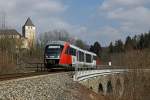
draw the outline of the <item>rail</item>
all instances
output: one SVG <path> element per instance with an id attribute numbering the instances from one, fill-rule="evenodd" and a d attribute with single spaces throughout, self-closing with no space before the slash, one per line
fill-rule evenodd
<path id="1" fill-rule="evenodd" d="M 25 67 L 28 68 L 35 68 L 36 72 L 48 71 L 48 70 L 44 65 L 44 63 L 27 63 L 29 64 L 33 67 Z"/>
<path id="2" fill-rule="evenodd" d="M 8 74 L 4 74 L 0 75 L 0 81 L 8 80 L 21 78 L 30 77 L 38 75 L 45 75 L 50 73 L 48 72 L 26 72 L 24 73 L 16 73 Z"/>

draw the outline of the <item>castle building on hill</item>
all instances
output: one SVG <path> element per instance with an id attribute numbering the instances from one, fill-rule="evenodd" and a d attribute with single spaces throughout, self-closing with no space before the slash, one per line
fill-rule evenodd
<path id="1" fill-rule="evenodd" d="M 30 49 L 30 48 L 35 46 L 36 38 L 35 39 L 36 32 L 36 28 L 34 24 L 32 22 L 30 18 L 29 17 L 23 26 L 22 29 L 22 36 L 19 32 L 18 33 L 16 29 L 0 29 L 0 39 L 5 37 L 10 38 L 18 39 L 22 40 L 23 43 L 22 48 L 25 48 Z"/>
<path id="2" fill-rule="evenodd" d="M 14 29 L 1 29 L 0 32 L 0 38 L 5 38 L 6 37 L 10 38 L 14 38 L 18 39 L 21 38 L 21 34 L 19 33 Z"/>
<path id="3" fill-rule="evenodd" d="M 23 37 L 25 42 L 27 43 L 24 43 L 28 45 L 26 46 L 30 48 L 33 47 L 34 47 L 36 39 L 35 40 L 36 28 L 34 24 L 33 24 L 30 18 L 29 17 L 23 26 L 22 29 L 22 37 Z"/>

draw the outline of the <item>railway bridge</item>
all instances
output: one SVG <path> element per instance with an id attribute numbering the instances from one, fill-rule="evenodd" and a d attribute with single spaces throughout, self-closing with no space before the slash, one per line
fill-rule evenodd
<path id="1" fill-rule="evenodd" d="M 124 69 L 103 69 L 99 70 L 97 69 L 95 70 L 76 70 L 73 79 L 74 77 L 74 81 L 78 81 L 80 83 L 84 85 L 88 88 L 92 90 L 97 93 L 101 93 L 102 95 L 106 95 L 114 93 L 116 94 L 116 93 L 120 96 L 122 96 L 124 92 L 125 88 L 124 90 L 124 80 L 125 82 L 124 77 L 125 73 L 126 73 L 130 70 Z"/>

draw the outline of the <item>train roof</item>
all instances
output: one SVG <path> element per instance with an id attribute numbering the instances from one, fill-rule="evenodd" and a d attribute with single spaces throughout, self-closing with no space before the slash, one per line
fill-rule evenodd
<path id="1" fill-rule="evenodd" d="M 85 50 L 82 49 L 74 45 L 70 44 L 71 47 L 78 50 L 87 54 L 90 54 L 96 56 L 96 54 L 92 52 Z"/>
<path id="2" fill-rule="evenodd" d="M 49 42 L 45 45 L 56 44 L 64 45 L 66 42 L 64 41 L 47 41 Z"/>
<path id="3" fill-rule="evenodd" d="M 70 48 L 71 47 L 78 50 L 87 54 L 90 54 L 96 56 L 96 54 L 92 52 L 85 50 L 82 49 L 76 46 L 69 43 L 70 42 L 62 41 L 49 41 L 46 45 L 54 44 L 58 44 L 63 45 L 66 43 L 70 44 Z"/>

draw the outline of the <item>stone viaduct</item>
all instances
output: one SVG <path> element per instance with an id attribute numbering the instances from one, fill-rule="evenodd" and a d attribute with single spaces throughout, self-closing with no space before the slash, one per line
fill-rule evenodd
<path id="1" fill-rule="evenodd" d="M 120 95 L 120 98 L 123 94 L 125 90 L 124 85 L 124 80 L 125 82 L 124 77 L 126 72 L 127 74 L 127 70 L 115 70 L 111 69 L 113 70 L 101 70 L 85 71 L 80 71 L 76 72 L 74 76 L 74 80 L 79 82 L 80 83 L 84 85 L 88 88 L 92 90 L 97 93 L 101 93 L 103 95 L 113 94 L 113 93 L 118 95 L 118 98 Z"/>

